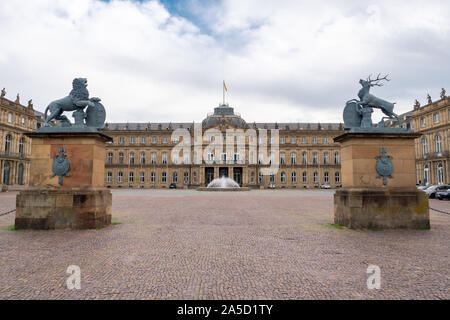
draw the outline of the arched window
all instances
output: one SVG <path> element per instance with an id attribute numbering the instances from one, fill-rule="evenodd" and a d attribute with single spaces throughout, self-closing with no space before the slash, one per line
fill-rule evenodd
<path id="1" fill-rule="evenodd" d="M 324 155 L 324 164 L 327 165 L 329 164 L 329 156 L 328 152 L 325 152 Z"/>
<path id="2" fill-rule="evenodd" d="M 307 173 L 305 170 L 302 174 L 302 181 L 303 183 L 307 183 Z"/>
<path id="3" fill-rule="evenodd" d="M 442 153 L 442 145 L 441 136 L 439 135 L 438 134 L 435 138 L 435 142 L 436 152 L 438 153 Z"/>
<path id="4" fill-rule="evenodd" d="M 324 181 L 325 183 L 329 183 L 329 174 L 330 173 L 326 172 L 324 174 Z"/>
<path id="5" fill-rule="evenodd" d="M 302 165 L 307 165 L 307 154 L 308 153 L 304 152 L 302 154 Z"/>
<path id="6" fill-rule="evenodd" d="M 444 180 L 443 167 L 441 162 L 439 162 L 437 168 L 437 172 L 438 184 L 443 184 L 444 182 Z"/>
<path id="7" fill-rule="evenodd" d="M 130 165 L 134 165 L 134 152 L 131 152 L 129 155 L 129 163 Z"/>
<path id="8" fill-rule="evenodd" d="M 145 172 L 140 172 L 140 183 L 144 183 L 145 181 Z"/>
<path id="9" fill-rule="evenodd" d="M 123 164 L 124 162 L 124 153 L 120 152 L 119 155 L 118 161 L 119 159 L 119 164 Z"/>
<path id="10" fill-rule="evenodd" d="M 107 182 L 110 183 L 112 182 L 112 172 L 107 172 Z"/>
<path id="11" fill-rule="evenodd" d="M 145 164 L 145 152 L 141 152 L 140 155 L 140 164 Z"/>
<path id="12" fill-rule="evenodd" d="M 424 185 L 428 185 L 429 183 L 429 168 L 427 163 L 424 167 Z"/>
<path id="13" fill-rule="evenodd" d="M 270 183 L 274 183 L 275 181 L 275 175 L 274 174 L 270 174 Z"/>
<path id="14" fill-rule="evenodd" d="M 291 177 L 292 175 L 292 183 L 296 183 L 297 181 L 297 175 L 295 171 L 293 171 Z"/>
<path id="15" fill-rule="evenodd" d="M 129 176 L 128 181 L 129 183 L 133 183 L 134 181 L 134 172 L 129 172 Z"/>
<path id="16" fill-rule="evenodd" d="M 258 176 L 258 180 L 259 184 L 262 184 L 263 182 L 263 174 L 260 172 Z"/>
<path id="17" fill-rule="evenodd" d="M 189 173 L 188 172 L 184 172 L 184 183 L 187 184 L 189 183 Z"/>
<path id="18" fill-rule="evenodd" d="M 107 159 L 109 165 L 110 163 L 110 166 L 113 162 L 113 153 L 111 152 L 109 152 L 107 156 Z"/>
<path id="19" fill-rule="evenodd" d="M 317 172 L 314 172 L 313 177 L 313 179 L 314 183 L 318 183 L 319 181 L 319 176 Z"/>
<path id="20" fill-rule="evenodd" d="M 18 166 L 18 176 L 17 180 L 19 185 L 23 185 L 25 183 L 23 183 L 24 167 L 22 163 L 21 162 Z"/>
<path id="21" fill-rule="evenodd" d="M 427 139 L 424 137 L 422 140 L 422 147 L 423 155 L 427 155 L 428 153 Z"/>
<path id="22" fill-rule="evenodd" d="M 19 153 L 21 157 L 24 157 L 25 153 L 24 151 L 25 147 L 25 138 L 23 137 L 21 137 L 19 141 Z"/>
<path id="23" fill-rule="evenodd" d="M 155 172 L 151 172 L 150 179 L 151 183 L 155 183 L 156 181 L 156 174 Z"/>
<path id="24" fill-rule="evenodd" d="M 178 177 L 177 172 L 174 172 L 173 175 L 172 183 L 173 181 L 173 183 L 177 183 Z"/>
<path id="25" fill-rule="evenodd" d="M 13 117 L 12 113 L 8 113 L 8 122 L 11 123 L 13 122 Z"/>
<path id="26" fill-rule="evenodd" d="M 296 153 L 291 153 L 291 164 L 294 165 L 296 164 Z"/>
<path id="27" fill-rule="evenodd" d="M 281 183 L 285 183 L 286 181 L 286 173 L 285 172 L 281 172 L 280 178 L 281 182 Z"/>
<path id="28" fill-rule="evenodd" d="M 252 170 L 251 175 L 251 183 L 254 184 L 255 182 L 255 174 Z"/>
<path id="29" fill-rule="evenodd" d="M 316 165 L 318 164 L 318 156 L 317 152 L 314 152 L 313 155 L 313 164 Z"/>
<path id="30" fill-rule="evenodd" d="M 122 183 L 123 181 L 123 172 L 119 172 L 118 175 L 118 183 Z"/>
<path id="31" fill-rule="evenodd" d="M 6 135 L 5 144 L 5 152 L 7 153 L 11 152 L 11 147 L 12 139 L 10 134 L 8 134 Z"/>
<path id="32" fill-rule="evenodd" d="M 197 183 L 197 173 L 195 170 L 193 173 L 193 182 L 194 184 Z"/>
<path id="33" fill-rule="evenodd" d="M 156 152 L 152 152 L 151 155 L 151 164 L 156 164 Z"/>
<path id="34" fill-rule="evenodd" d="M 119 144 L 124 144 L 124 137 L 120 137 L 119 140 Z"/>

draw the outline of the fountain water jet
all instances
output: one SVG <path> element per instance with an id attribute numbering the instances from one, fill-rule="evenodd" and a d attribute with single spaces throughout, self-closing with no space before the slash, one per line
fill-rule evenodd
<path id="1" fill-rule="evenodd" d="M 217 178 L 210 182 L 207 186 L 208 187 L 203 187 L 196 189 L 199 191 L 249 191 L 250 189 L 246 187 L 240 187 L 238 183 L 232 179 L 224 176 L 220 177 L 222 178 Z"/>

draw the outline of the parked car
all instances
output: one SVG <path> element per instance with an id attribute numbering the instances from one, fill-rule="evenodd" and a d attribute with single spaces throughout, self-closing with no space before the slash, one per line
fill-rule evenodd
<path id="1" fill-rule="evenodd" d="M 437 199 L 441 200 L 446 199 L 450 200 L 450 189 L 446 189 L 448 190 L 441 190 L 436 192 L 436 199 Z"/>
<path id="2" fill-rule="evenodd" d="M 270 189 L 275 189 L 275 184 L 274 183 L 270 183 L 268 187 Z"/>
<path id="3" fill-rule="evenodd" d="M 450 189 L 450 185 L 433 185 L 424 190 L 428 197 L 432 199 L 436 197 L 436 193 L 437 191 L 441 191 L 445 190 Z"/>
<path id="4" fill-rule="evenodd" d="M 418 185 L 417 187 L 419 190 L 423 190 L 423 191 L 429 187 L 429 186 Z"/>
<path id="5" fill-rule="evenodd" d="M 170 189 L 176 189 L 176 184 L 175 183 L 171 183 L 169 186 Z"/>
<path id="6" fill-rule="evenodd" d="M 331 185 L 327 183 L 323 184 L 319 187 L 322 189 L 330 189 L 331 187 Z"/>

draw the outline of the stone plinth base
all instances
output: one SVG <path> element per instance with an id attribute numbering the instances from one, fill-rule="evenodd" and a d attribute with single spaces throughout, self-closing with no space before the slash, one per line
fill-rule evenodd
<path id="1" fill-rule="evenodd" d="M 109 225 L 111 224 L 111 215 L 112 195 L 109 189 L 103 188 L 85 188 L 81 189 L 71 188 L 30 188 L 19 193 L 16 199 L 16 213 L 15 226 L 19 229 L 92 229 Z"/>
<path id="2" fill-rule="evenodd" d="M 428 199 L 425 193 L 414 187 L 412 188 L 408 187 L 406 188 L 344 188 L 336 191 L 334 197 L 334 220 L 335 224 L 348 227 L 353 229 L 366 228 L 380 229 L 411 228 L 430 229 Z"/>

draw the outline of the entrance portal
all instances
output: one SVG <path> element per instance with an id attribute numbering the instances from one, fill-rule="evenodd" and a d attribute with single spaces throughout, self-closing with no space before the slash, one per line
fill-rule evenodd
<path id="1" fill-rule="evenodd" d="M 205 170 L 205 185 L 207 186 L 210 182 L 214 180 L 214 168 L 210 167 L 206 167 Z"/>
<path id="2" fill-rule="evenodd" d="M 233 170 L 233 180 L 237 183 L 242 187 L 242 175 L 243 169 L 241 168 L 235 167 Z"/>
<path id="3" fill-rule="evenodd" d="M 224 177 L 228 177 L 228 172 L 229 172 L 227 167 L 223 167 L 219 168 L 219 178 Z"/>

